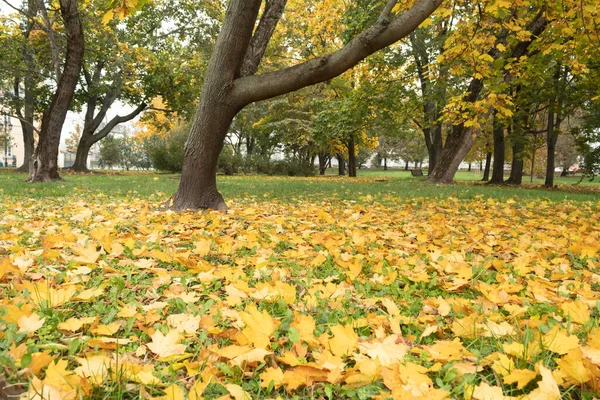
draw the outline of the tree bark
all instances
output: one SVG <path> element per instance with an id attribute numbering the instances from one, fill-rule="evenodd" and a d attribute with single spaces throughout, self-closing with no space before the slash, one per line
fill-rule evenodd
<path id="1" fill-rule="evenodd" d="M 512 185 L 522 185 L 522 180 L 524 163 L 523 158 L 524 144 L 522 138 L 518 138 L 514 144 L 513 142 L 512 151 L 513 153 L 511 165 L 511 173 L 509 179 L 504 183 Z"/>
<path id="2" fill-rule="evenodd" d="M 504 184 L 504 173 L 505 151 L 505 145 L 504 128 L 495 111 L 493 122 L 493 140 L 494 146 L 493 150 L 494 154 L 493 161 L 492 176 L 489 182 L 491 184 Z"/>
<path id="3" fill-rule="evenodd" d="M 318 156 L 319 160 L 319 174 L 323 176 L 325 174 L 330 155 L 324 152 L 319 152 Z"/>
<path id="4" fill-rule="evenodd" d="M 451 131 L 448 135 L 440 157 L 435 167 L 429 175 L 429 180 L 436 183 L 453 183 L 454 177 L 459 166 L 470 150 L 476 136 L 470 127 L 465 127 L 462 122 L 461 124 L 453 126 Z M 482 79 L 472 79 L 466 96 L 464 101 L 472 103 L 476 101 L 483 87 Z"/>
<path id="5" fill-rule="evenodd" d="M 418 0 L 409 10 L 399 17 L 392 18 L 391 14 L 397 0 L 389 0 L 374 25 L 361 33 L 338 51 L 279 71 L 259 75 L 241 76 L 242 68 L 249 48 L 253 30 L 262 0 L 229 0 L 223 25 L 207 68 L 199 107 L 185 148 L 184 163 L 180 185 L 173 199 L 173 208 L 177 210 L 207 208 L 220 209 L 227 208 L 216 186 L 216 163 L 228 130 L 235 115 L 248 104 L 294 91 L 304 87 L 332 79 L 349 69 L 371 54 L 399 40 L 415 29 L 441 4 L 443 0 Z M 270 37 L 261 41 L 267 44 Z"/>
<path id="6" fill-rule="evenodd" d="M 59 0 L 60 7 L 67 38 L 67 44 L 64 67 L 55 92 L 49 107 L 43 114 L 39 142 L 35 154 L 34 167 L 29 181 L 36 182 L 42 182 L 62 180 L 59 175 L 57 163 L 61 132 L 78 80 L 84 53 L 84 39 L 77 1 L 73 0 Z"/>
<path id="7" fill-rule="evenodd" d="M 550 188 L 554 187 L 555 152 L 562 116 L 562 105 L 566 88 L 564 87 L 568 76 L 568 71 L 566 67 L 564 69 L 562 79 L 561 81 L 561 67 L 559 64 L 555 76 L 555 100 L 554 98 L 548 114 L 547 131 L 547 157 L 546 172 L 545 187 Z"/>
<path id="8" fill-rule="evenodd" d="M 348 154 L 348 176 L 351 177 L 357 177 L 356 153 L 355 149 L 356 151 L 354 140 L 350 140 L 347 144 Z"/>
<path id="9" fill-rule="evenodd" d="M 388 171 L 388 169 L 387 158 L 385 157 L 384 156 L 383 161 L 384 171 Z"/>
<path id="10" fill-rule="evenodd" d="M 339 154 L 336 156 L 338 163 L 338 175 L 341 176 L 345 176 L 345 160 L 343 155 Z"/>
<path id="11" fill-rule="evenodd" d="M 492 157 L 492 153 L 488 151 L 486 154 L 485 166 L 482 181 L 487 181 L 489 180 L 491 165 Z"/>

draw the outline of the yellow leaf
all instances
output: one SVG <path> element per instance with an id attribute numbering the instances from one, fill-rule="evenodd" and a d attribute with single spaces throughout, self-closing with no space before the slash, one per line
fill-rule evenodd
<path id="1" fill-rule="evenodd" d="M 503 379 L 504 383 L 508 385 L 509 384 L 517 383 L 517 388 L 520 389 L 524 388 L 527 384 L 537 377 L 537 373 L 534 371 L 522 369 L 513 369 L 509 374 L 504 376 Z"/>
<path id="2" fill-rule="evenodd" d="M 272 334 L 274 333 L 275 327 L 273 320 L 265 310 L 259 312 L 254 304 L 247 306 L 244 313 L 240 313 L 240 317 L 246 326 L 242 331 L 242 333 L 248 340 L 251 343 L 256 347 L 265 349 L 269 348 Z"/>
<path id="3" fill-rule="evenodd" d="M 268 388 L 272 381 L 275 388 L 281 387 L 284 383 L 284 375 L 280 368 L 267 367 L 264 372 L 260 374 L 261 382 L 261 387 Z"/>
<path id="4" fill-rule="evenodd" d="M 588 322 L 590 318 L 590 313 L 587 305 L 579 300 L 574 301 L 569 301 L 562 304 L 561 308 L 565 316 L 566 317 L 570 317 L 571 321 L 580 324 L 584 324 Z"/>
<path id="5" fill-rule="evenodd" d="M 103 324 L 99 324 L 96 328 L 90 328 L 90 332 L 95 335 L 106 336 L 111 336 L 117 332 L 121 327 L 121 323 L 119 322 L 114 322 L 107 325 Z"/>
<path id="6" fill-rule="evenodd" d="M 339 356 L 349 355 L 356 349 L 358 341 L 358 335 L 354 331 L 351 325 L 346 325 L 344 326 L 338 325 L 331 327 L 331 329 L 333 336 L 328 342 L 329 348 L 334 355 Z"/>
<path id="7" fill-rule="evenodd" d="M 157 355 L 162 358 L 174 355 L 180 355 L 185 353 L 186 345 L 182 344 L 178 344 L 181 339 L 180 333 L 174 330 L 168 333 L 167 335 L 163 335 L 160 331 L 157 331 L 151 336 L 152 342 L 147 344 L 148 349 Z"/>
<path id="8" fill-rule="evenodd" d="M 252 400 L 252 397 L 238 385 L 232 384 L 227 384 L 225 385 L 224 385 L 228 392 L 232 395 L 235 400 Z"/>
<path id="9" fill-rule="evenodd" d="M 184 390 L 179 386 L 175 384 L 174 384 L 165 389 L 165 396 L 162 397 L 161 400 L 185 400 L 186 398 Z"/>
<path id="10" fill-rule="evenodd" d="M 21 316 L 19 319 L 17 324 L 19 328 L 18 333 L 33 333 L 42 327 L 46 319 L 47 318 L 40 318 L 38 314 L 34 313 L 29 316 Z"/>
<path id="11" fill-rule="evenodd" d="M 586 368 L 583 363 L 582 352 L 580 348 L 575 348 L 570 351 L 567 354 L 557 361 L 558 366 L 563 372 L 580 385 L 585 383 L 589 381 L 592 377 L 590 373 Z"/>
<path id="12" fill-rule="evenodd" d="M 102 19 L 102 24 L 107 25 L 112 19 L 114 15 L 112 8 L 105 13 L 105 14 Z"/>
<path id="13" fill-rule="evenodd" d="M 577 336 L 573 335 L 569 335 L 566 330 L 561 329 L 559 325 L 557 325 L 551 329 L 549 333 L 548 333 L 542 337 L 542 343 L 544 347 L 551 351 L 561 355 L 567 354 L 571 350 L 579 347 L 579 340 Z"/>
<path id="14" fill-rule="evenodd" d="M 80 366 L 76 368 L 74 372 L 78 375 L 89 380 L 93 385 L 98 386 L 102 385 L 108 376 L 108 369 L 111 364 L 111 358 L 103 354 L 97 355 L 88 355 L 86 358 L 74 357 L 79 362 Z"/>
<path id="15" fill-rule="evenodd" d="M 70 318 L 67 320 L 58 324 L 58 329 L 67 331 L 74 332 L 82 328 L 83 325 L 92 323 L 97 319 L 94 317 L 86 317 L 81 319 L 75 318 Z"/>
<path id="16" fill-rule="evenodd" d="M 552 374 L 552 371 L 540 364 L 539 365 L 539 372 L 543 379 L 538 383 L 538 387 L 527 395 L 527 400 L 557 400 L 561 398 L 560 390 Z"/>

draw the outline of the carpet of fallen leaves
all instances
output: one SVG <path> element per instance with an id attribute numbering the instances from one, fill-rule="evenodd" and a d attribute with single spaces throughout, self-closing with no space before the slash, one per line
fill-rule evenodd
<path id="1" fill-rule="evenodd" d="M 157 210 L 155 204 L 139 200 L 122 201 L 106 197 L 83 201 L 35 200 L 9 200 L 0 206 L 0 374 L 11 384 L 25 383 L 23 397 L 30 399 L 106 398 L 117 393 L 123 398 L 199 399 L 204 398 L 393 398 L 552 399 L 600 392 L 600 330 L 598 326 L 600 281 L 600 203 L 499 202 L 491 199 L 457 200 L 414 199 L 385 207 L 366 197 L 356 202 L 284 203 L 248 199 L 231 202 L 229 212 L 174 213 Z"/>

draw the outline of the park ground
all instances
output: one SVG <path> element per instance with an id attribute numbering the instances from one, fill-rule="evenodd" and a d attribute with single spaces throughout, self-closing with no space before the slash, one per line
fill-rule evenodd
<path id="1" fill-rule="evenodd" d="M 432 185 L 403 171 L 360 171 L 357 179 L 335 177 L 293 178 L 243 176 L 219 177 L 219 186 L 231 210 L 224 212 L 170 212 L 160 207 L 177 189 L 178 176 L 147 173 L 64 174 L 65 183 L 24 185 L 24 176 L 0 170 L 0 385 L 4 393 L 23 392 L 27 398 L 167 399 L 366 398 L 591 399 L 600 393 L 600 257 L 600 189 L 596 184 L 573 185 L 577 178 L 558 179 L 558 189 L 542 190 L 537 183 L 523 188 L 485 186 L 477 181 L 477 173 L 462 173 L 456 185 Z"/>

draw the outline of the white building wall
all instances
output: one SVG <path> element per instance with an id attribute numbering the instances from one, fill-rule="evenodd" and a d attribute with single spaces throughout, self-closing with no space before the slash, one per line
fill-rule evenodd
<path id="1" fill-rule="evenodd" d="M 3 148 L 0 148 L 0 160 L 4 166 L 13 167 L 13 156 L 16 156 L 16 165 L 17 167 L 22 165 L 24 161 L 24 148 L 23 137 L 20 122 L 17 118 L 10 118 L 12 126 L 9 133 L 11 138 L 10 143 L 6 144 Z M 6 128 L 2 125 L 0 128 L 3 134 Z"/>

